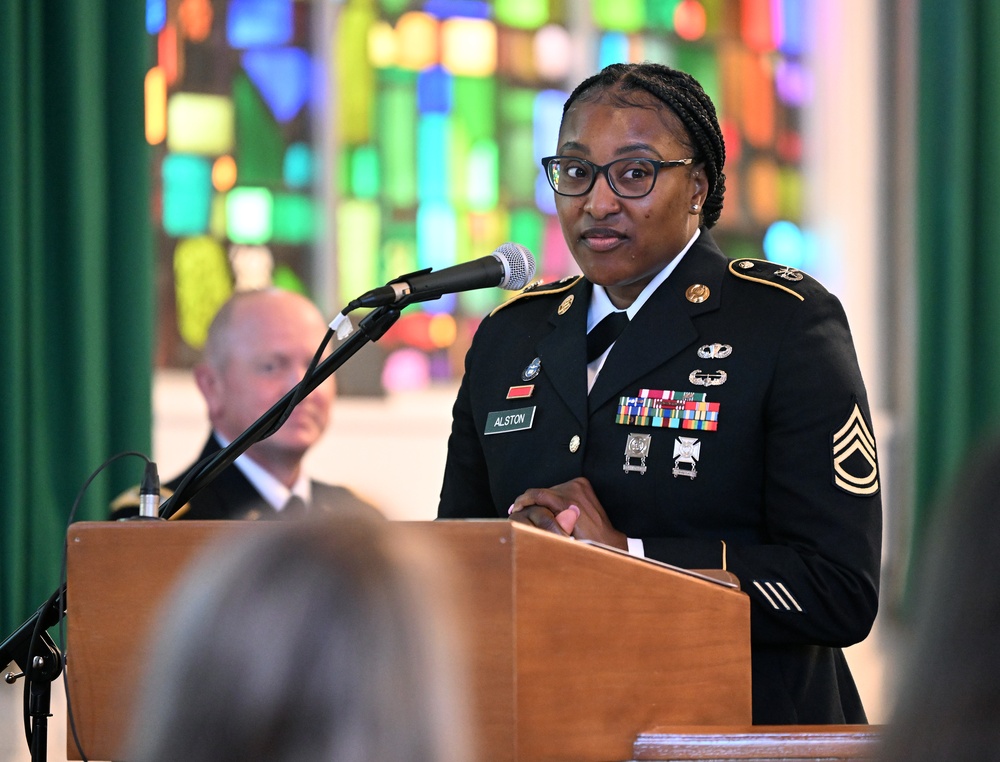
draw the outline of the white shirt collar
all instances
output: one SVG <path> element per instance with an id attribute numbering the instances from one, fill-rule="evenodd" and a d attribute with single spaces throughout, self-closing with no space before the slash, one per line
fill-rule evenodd
<path id="1" fill-rule="evenodd" d="M 632 304 L 625 311 L 631 321 L 637 313 L 648 299 L 676 268 L 682 259 L 700 235 L 700 227 L 695 232 L 681 252 L 668 263 L 647 285 Z M 588 312 L 587 328 L 588 332 L 605 317 L 612 312 L 617 310 L 610 300 L 604 287 L 598 285 L 594 285 Z"/>
<path id="2" fill-rule="evenodd" d="M 649 282 L 636 299 L 625 311 L 631 321 L 651 295 L 656 291 L 676 268 L 682 259 L 700 235 L 700 227 L 695 232 L 681 252 L 675 257 Z M 588 332 L 610 313 L 618 310 L 614 307 L 604 287 L 595 284 L 592 289 L 592 294 L 588 310 L 587 325 Z M 611 349 L 613 343 L 602 355 L 587 365 L 588 391 L 592 389 L 598 375 Z"/>
<path id="3" fill-rule="evenodd" d="M 277 511 L 282 510 L 288 500 L 293 494 L 298 496 L 309 506 L 311 498 L 311 481 L 305 473 L 300 472 L 299 476 L 291 489 L 287 487 L 262 466 L 253 460 L 247 453 L 243 453 L 233 463 L 261 495 L 263 499 Z M 223 448 L 231 444 L 218 432 L 213 430 L 213 435 Z"/>

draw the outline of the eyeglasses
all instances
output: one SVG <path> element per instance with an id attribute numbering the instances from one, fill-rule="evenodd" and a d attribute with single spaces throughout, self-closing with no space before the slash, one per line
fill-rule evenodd
<path id="1" fill-rule="evenodd" d="M 551 156 L 541 159 L 549 184 L 557 194 L 565 196 L 581 196 L 590 192 L 599 174 L 604 174 L 610 187 L 618 196 L 626 198 L 638 198 L 649 194 L 654 187 L 659 169 L 687 165 L 694 163 L 694 158 L 666 161 L 659 161 L 642 158 L 622 158 L 601 166 L 581 158 L 566 156 Z"/>

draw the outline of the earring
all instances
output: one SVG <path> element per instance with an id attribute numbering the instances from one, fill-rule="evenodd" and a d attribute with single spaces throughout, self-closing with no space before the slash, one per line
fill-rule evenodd
<path id="1" fill-rule="evenodd" d="M 700 208 L 698 204 L 692 204 L 691 206 L 691 210 L 695 212 L 697 212 L 699 209 Z"/>

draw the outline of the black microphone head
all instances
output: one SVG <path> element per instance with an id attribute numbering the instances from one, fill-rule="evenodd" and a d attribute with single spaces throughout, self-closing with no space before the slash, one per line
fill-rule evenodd
<path id="1" fill-rule="evenodd" d="M 517 243 L 507 242 L 498 247 L 491 255 L 497 259 L 504 267 L 504 276 L 498 287 L 507 290 L 520 290 L 529 284 L 535 275 L 536 264 L 533 256 L 527 248 Z"/>

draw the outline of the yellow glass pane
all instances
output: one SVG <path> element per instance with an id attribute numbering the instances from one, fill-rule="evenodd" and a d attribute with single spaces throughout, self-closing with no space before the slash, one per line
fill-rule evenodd
<path id="1" fill-rule="evenodd" d="M 497 40 L 496 27 L 489 20 L 465 18 L 451 18 L 441 24 L 441 36 L 442 42 L 441 61 L 444 68 L 456 75 L 479 76 L 487 76 L 495 73 L 497 62 Z"/>
<path id="2" fill-rule="evenodd" d="M 234 143 L 234 108 L 230 97 L 185 92 L 172 95 L 167 103 L 167 145 L 170 152 L 204 155 L 218 155 L 232 151 Z"/>

